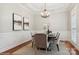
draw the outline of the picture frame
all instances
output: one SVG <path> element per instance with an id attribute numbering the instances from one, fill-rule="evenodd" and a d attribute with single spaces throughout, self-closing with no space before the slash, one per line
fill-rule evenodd
<path id="1" fill-rule="evenodd" d="M 16 13 L 13 13 L 13 31 L 18 31 L 22 30 L 23 25 L 21 24 L 23 24 L 22 21 L 22 16 Z"/>
<path id="2" fill-rule="evenodd" d="M 29 19 L 27 17 L 23 17 L 23 30 L 29 30 Z"/>

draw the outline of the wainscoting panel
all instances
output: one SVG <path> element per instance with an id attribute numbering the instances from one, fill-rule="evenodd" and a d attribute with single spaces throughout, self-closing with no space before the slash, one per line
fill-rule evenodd
<path id="1" fill-rule="evenodd" d="M 12 32 L 2 33 L 0 33 L 0 52 L 3 52 L 16 46 L 23 43 L 28 41 L 32 39 L 31 34 L 31 32 L 29 31 L 16 31 Z"/>

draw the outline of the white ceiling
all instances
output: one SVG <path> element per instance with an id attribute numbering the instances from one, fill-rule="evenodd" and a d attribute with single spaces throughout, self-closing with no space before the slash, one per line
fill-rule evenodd
<path id="1" fill-rule="evenodd" d="M 46 6 L 47 10 L 51 11 L 54 10 L 60 10 L 58 9 L 63 10 L 67 10 L 73 6 L 73 4 L 69 3 L 46 3 Z M 42 11 L 40 10 L 44 9 L 44 3 L 23 3 L 22 5 L 29 8 L 30 10 L 37 11 Z"/>

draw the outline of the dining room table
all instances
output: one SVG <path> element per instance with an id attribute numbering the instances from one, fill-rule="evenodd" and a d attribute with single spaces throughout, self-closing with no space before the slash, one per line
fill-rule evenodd
<path id="1" fill-rule="evenodd" d="M 54 38 L 56 38 L 56 33 L 49 33 L 48 36 L 48 41 L 52 41 L 50 40 L 54 41 Z"/>

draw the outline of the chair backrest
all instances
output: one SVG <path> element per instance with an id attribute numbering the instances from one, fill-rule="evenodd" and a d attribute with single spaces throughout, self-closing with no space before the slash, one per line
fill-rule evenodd
<path id="1" fill-rule="evenodd" d="M 59 44 L 59 38 L 60 34 L 61 33 L 57 32 L 56 37 L 54 42 L 56 43 L 54 44 Z"/>
<path id="2" fill-rule="evenodd" d="M 57 32 L 56 37 L 57 41 L 59 38 L 60 34 L 61 33 Z"/>
<path id="3" fill-rule="evenodd" d="M 38 48 L 47 48 L 47 41 L 46 34 L 40 33 L 36 34 L 35 33 L 34 38 L 35 46 Z"/>

